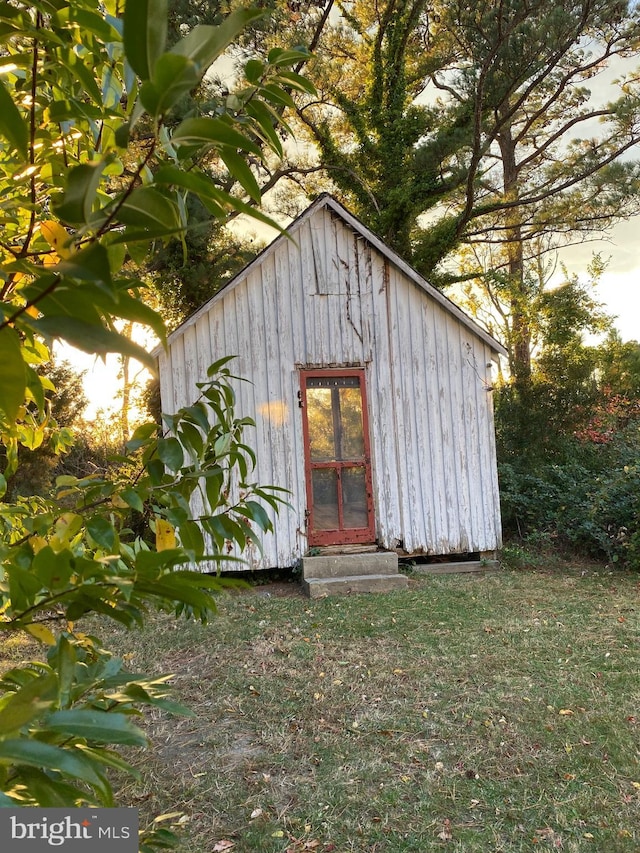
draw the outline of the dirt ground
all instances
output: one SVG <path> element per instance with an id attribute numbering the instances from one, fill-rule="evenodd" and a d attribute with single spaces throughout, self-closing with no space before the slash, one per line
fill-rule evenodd
<path id="1" fill-rule="evenodd" d="M 253 586 L 246 593 L 253 594 L 264 597 L 285 598 L 305 597 L 300 584 L 298 581 L 290 581 L 286 582 L 280 581 L 275 581 L 267 583 Z"/>

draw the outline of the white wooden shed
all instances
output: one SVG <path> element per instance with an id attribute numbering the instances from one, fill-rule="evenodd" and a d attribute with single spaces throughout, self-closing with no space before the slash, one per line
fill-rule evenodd
<path id="1" fill-rule="evenodd" d="M 173 412 L 197 399 L 196 382 L 205 380 L 208 365 L 225 355 L 238 355 L 233 371 L 252 381 L 237 384 L 238 412 L 257 423 L 247 440 L 257 452 L 256 482 L 288 488 L 293 511 L 283 510 L 274 521 L 275 531 L 265 537 L 263 555 L 252 555 L 252 568 L 291 567 L 306 555 L 330 546 L 377 544 L 378 548 L 402 554 L 441 555 L 491 552 L 501 546 L 501 530 L 492 405 L 492 370 L 504 348 L 423 278 L 331 196 L 323 195 L 288 227 L 289 239 L 281 234 L 239 274 L 169 336 L 168 347 L 158 355 L 163 410 Z"/>

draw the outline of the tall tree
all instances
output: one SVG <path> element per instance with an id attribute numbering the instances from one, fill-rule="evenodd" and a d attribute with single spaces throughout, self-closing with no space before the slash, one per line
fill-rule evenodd
<path id="1" fill-rule="evenodd" d="M 538 253 L 541 239 L 546 236 L 549 247 L 599 234 L 618 219 L 638 213 L 640 168 L 631 155 L 640 138 L 640 98 L 637 72 L 626 71 L 640 55 L 637 5 L 616 0 L 583 0 L 550 5 L 546 0 L 495 0 L 481 5 L 448 0 L 387 0 L 373 5 L 358 0 L 340 5 L 340 16 L 329 20 L 320 39 L 313 71 L 321 97 L 300 104 L 298 114 L 321 155 L 316 167 L 323 170 L 357 214 L 432 281 L 443 285 L 459 277 L 451 256 L 461 245 L 491 245 L 501 250 L 493 256 L 511 284 L 516 382 L 530 377 L 530 330 L 527 319 L 525 274 L 528 258 Z"/>

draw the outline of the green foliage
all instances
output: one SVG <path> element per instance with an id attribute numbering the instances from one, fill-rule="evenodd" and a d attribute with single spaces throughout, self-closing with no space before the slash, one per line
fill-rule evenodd
<path id="1" fill-rule="evenodd" d="M 259 248 L 252 240 L 239 237 L 212 219 L 201 201 L 196 197 L 190 197 L 187 202 L 190 226 L 183 245 L 175 241 L 159 248 L 148 268 L 149 294 L 157 301 L 167 327 L 170 331 L 212 297 L 217 290 L 252 260 Z"/>
<path id="2" fill-rule="evenodd" d="M 176 238 L 184 244 L 189 227 L 189 197 L 194 195 L 214 219 L 240 210 L 265 221 L 266 217 L 243 199 L 260 200 L 248 157 L 258 163 L 266 146 L 282 153 L 280 105 L 289 102 L 291 85 L 311 93 L 313 86 L 290 68 L 307 56 L 304 51 L 272 52 L 264 61 L 250 63 L 237 91 L 209 105 L 206 116 L 179 116 L 180 99 L 200 83 L 208 68 L 261 12 L 239 8 L 218 25 L 196 26 L 166 49 L 166 3 L 66 0 L 53 4 L 1 4 L 3 49 L 0 94 L 0 211 L 3 233 L 0 245 L 0 437 L 4 465 L 0 482 L 0 584 L 0 638 L 34 638 L 48 648 L 47 661 L 23 665 L 3 674 L 0 692 L 0 805 L 110 805 L 114 801 L 108 775 L 111 770 L 131 772 L 118 749 L 146 742 L 135 721 L 140 703 L 180 711 L 167 697 L 166 681 L 130 672 L 76 623 L 95 612 L 131 628 L 141 624 L 151 606 L 206 620 L 215 609 L 214 595 L 226 585 L 219 576 L 194 571 L 193 564 L 206 559 L 214 569 L 239 558 L 247 544 L 257 548 L 280 502 L 279 495 L 250 482 L 254 458 L 242 435 L 249 422 L 235 418 L 229 368 L 223 360 L 212 367 L 197 403 L 165 419 L 167 432 L 159 435 L 157 423 L 139 427 L 112 469 L 59 475 L 53 495 L 28 494 L 9 501 L 6 486 L 19 470 L 20 451 L 50 442 L 58 452 L 66 446 L 65 427 L 50 420 L 52 384 L 46 375 L 50 341 L 58 337 L 96 355 L 114 351 L 154 367 L 153 359 L 121 330 L 136 321 L 165 339 L 164 320 L 140 299 L 145 286 L 138 273 L 161 246 Z M 239 191 L 234 195 L 211 179 L 206 166 L 218 162 Z M 171 843 L 164 829 L 141 837 L 141 850 Z"/>
<path id="3" fill-rule="evenodd" d="M 528 307 L 534 352 L 529 382 L 513 381 L 498 388 L 495 395 L 496 428 L 503 521 L 507 533 L 525 538 L 541 535 L 562 546 L 622 565 L 639 568 L 638 551 L 640 512 L 637 459 L 640 454 L 640 406 L 636 343 L 623 344 L 613 330 L 598 347 L 584 344 L 583 334 L 610 330 L 610 320 L 589 294 L 589 288 L 574 277 L 558 288 L 531 288 Z M 602 267 L 597 257 L 589 271 L 597 276 Z M 508 333 L 510 319 L 506 310 L 501 313 Z M 493 289 L 494 304 L 503 295 Z"/>
<path id="4" fill-rule="evenodd" d="M 74 622 L 95 611 L 130 628 L 143 624 L 147 608 L 171 609 L 205 621 L 216 608 L 213 594 L 227 585 L 222 578 L 193 571 L 188 565 L 206 558 L 219 566 L 239 558 L 227 552 L 231 542 L 241 551 L 250 542 L 259 549 L 260 535 L 272 527 L 265 506 L 277 509 L 280 497 L 247 481 L 253 467 L 254 455 L 241 438 L 248 421 L 235 419 L 229 369 L 221 363 L 213 366 L 211 380 L 203 384 L 198 402 L 166 419 L 173 433 L 158 437 L 155 424 L 147 424 L 135 432 L 114 476 L 59 477 L 54 498 L 24 498 L 0 505 L 1 613 L 0 631 L 7 635 L 25 632 L 49 646 L 48 665 L 30 664 L 7 673 L 0 683 L 0 760 L 2 789 L 7 800 L 17 804 L 113 804 L 106 772 L 113 767 L 128 769 L 112 746 L 144 743 L 144 736 L 132 723 L 136 703 L 149 703 L 172 709 L 165 682 L 126 672 L 102 647 L 98 639 L 75 630 Z M 155 537 L 155 543 L 134 533 L 128 525 L 132 510 L 141 514 Z M 194 519 L 189 504 L 198 492 L 201 517 Z"/>
<path id="5" fill-rule="evenodd" d="M 74 428 L 87 404 L 82 383 L 82 374 L 77 372 L 70 363 L 52 361 L 39 367 L 37 371 L 45 390 L 45 404 L 48 416 L 41 430 L 37 431 L 30 440 L 26 440 L 26 428 L 22 427 L 22 437 L 18 447 L 18 462 L 16 470 L 8 479 L 5 500 L 14 499 L 16 495 L 46 495 L 50 490 L 62 458 L 69 452 L 75 439 Z M 5 455 L 0 446 L 0 459 Z"/>
<path id="6" fill-rule="evenodd" d="M 507 534 L 526 539 L 541 534 L 556 544 L 622 566 L 640 569 L 640 469 L 637 461 L 640 456 L 640 405 L 616 396 L 600 396 L 600 402 L 590 409 L 590 415 L 578 430 L 570 430 L 565 419 L 561 430 L 546 408 L 546 397 L 542 398 L 543 404 L 530 409 L 528 423 L 523 409 L 521 420 L 507 425 L 504 418 L 509 406 L 503 391 L 497 413 L 498 436 L 504 441 L 505 429 L 509 429 L 513 440 L 510 449 L 501 444 L 499 472 L 503 522 Z"/>
<path id="7" fill-rule="evenodd" d="M 118 318 L 144 323 L 162 337 L 164 324 L 135 295 L 141 283 L 123 266 L 128 254 L 139 261 L 147 255 L 150 243 L 183 236 L 188 226 L 185 199 L 193 192 L 212 215 L 223 219 L 230 210 L 248 212 L 262 220 L 267 217 L 218 187 L 201 166 L 205 157 L 217 156 L 251 199 L 258 200 L 255 178 L 243 159 L 247 153 L 261 157 L 258 138 L 273 146 L 273 123 L 281 123 L 273 107 L 290 66 L 304 54 L 280 54 L 261 65 L 261 73 L 218 107 L 218 117 L 184 118 L 169 132 L 166 124 L 185 91 L 196 86 L 209 66 L 257 12 L 242 9 L 228 17 L 222 26 L 196 28 L 164 54 L 164 29 L 156 24 L 164 12 L 156 3 L 144 27 L 138 18 L 148 6 L 130 3 L 123 21 L 101 13 L 94 0 L 79 0 L 46 17 L 31 6 L 16 6 L 6 20 L 9 31 L 7 57 L 16 67 L 4 76 L 15 107 L 0 124 L 0 133 L 5 140 L 0 151 L 0 179 L 4 181 L 0 353 L 6 367 L 0 395 L 0 411 L 6 414 L 3 430 L 11 431 L 33 374 L 24 354 L 35 348 L 38 336 L 61 337 L 90 352 L 120 351 L 153 366 L 146 352 L 116 331 Z M 123 63 L 127 44 L 132 55 L 127 58 L 143 80 L 142 86 Z M 93 22 L 81 40 L 77 17 Z M 16 143 L 16 125 L 23 129 L 20 137 L 30 140 L 28 150 Z M 167 87 L 164 68 L 169 66 L 173 86 Z M 43 208 L 52 212 L 56 219 L 39 217 Z M 145 135 L 135 137 L 144 118 Z"/>
<path id="8" fill-rule="evenodd" d="M 637 464 L 624 465 L 619 462 L 598 474 L 593 467 L 587 467 L 576 461 L 559 465 L 542 465 L 534 473 L 504 462 L 499 468 L 503 522 L 507 531 L 526 539 L 535 534 L 544 534 L 558 547 L 571 550 L 629 568 L 640 569 L 640 470 Z M 579 457 L 579 446 L 575 455 Z"/>

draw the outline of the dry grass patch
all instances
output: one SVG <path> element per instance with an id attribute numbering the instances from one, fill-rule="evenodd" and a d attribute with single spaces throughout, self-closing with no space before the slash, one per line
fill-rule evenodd
<path id="1" fill-rule="evenodd" d="M 144 783 L 124 787 L 122 798 L 148 816 L 178 810 L 185 814 L 183 850 L 275 853 L 364 851 L 368 853 L 443 850 L 477 853 L 548 850 L 636 853 L 640 848 L 640 656 L 638 648 L 638 576 L 534 572 L 414 578 L 407 593 L 310 601 L 301 597 L 266 597 L 264 589 L 222 600 L 219 615 L 207 626 L 158 618 L 143 634 L 114 632 L 110 640 L 131 655 L 134 669 L 174 672 L 177 697 L 196 712 L 193 718 L 176 718 L 158 712 L 147 721 L 154 749 L 138 757 Z"/>

